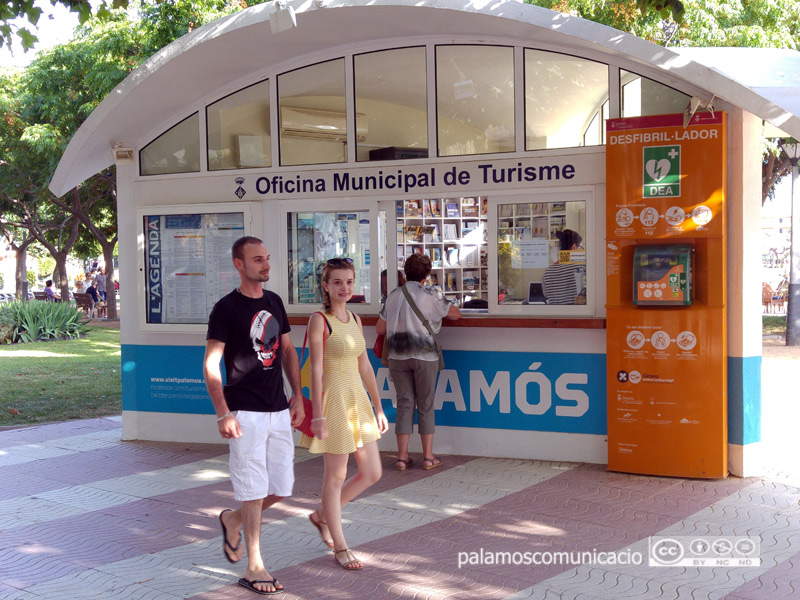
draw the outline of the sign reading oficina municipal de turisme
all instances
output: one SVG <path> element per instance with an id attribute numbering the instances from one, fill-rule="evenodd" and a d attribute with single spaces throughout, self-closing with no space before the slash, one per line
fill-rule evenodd
<path id="1" fill-rule="evenodd" d="M 602 152 L 592 152 L 581 155 L 523 158 L 455 163 L 444 162 L 408 165 L 394 165 L 382 167 L 365 167 L 318 169 L 274 172 L 267 174 L 250 173 L 232 178 L 231 194 L 242 200 L 296 197 L 311 198 L 315 197 L 372 196 L 376 194 L 418 194 L 504 190 L 583 185 L 601 183 L 604 178 L 604 158 Z"/>

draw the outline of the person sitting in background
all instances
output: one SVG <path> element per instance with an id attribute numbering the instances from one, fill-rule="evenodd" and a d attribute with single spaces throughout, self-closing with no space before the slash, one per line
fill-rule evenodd
<path id="1" fill-rule="evenodd" d="M 576 297 L 579 292 L 576 277 L 578 265 L 557 263 L 548 266 L 542 277 L 542 290 L 548 305 L 571 305 L 576 304 Z M 578 232 L 568 229 L 557 231 L 560 251 L 571 250 L 578 250 L 583 239 Z"/>
<path id="2" fill-rule="evenodd" d="M 52 288 L 53 284 L 53 280 L 46 280 L 46 286 L 44 292 L 46 295 L 48 301 L 61 301 L 60 295 L 55 293 Z"/>
<path id="3" fill-rule="evenodd" d="M 86 293 L 90 295 L 94 303 L 92 311 L 92 316 L 95 316 L 105 318 L 106 314 L 106 304 L 100 296 L 93 281 L 90 286 L 86 289 Z"/>

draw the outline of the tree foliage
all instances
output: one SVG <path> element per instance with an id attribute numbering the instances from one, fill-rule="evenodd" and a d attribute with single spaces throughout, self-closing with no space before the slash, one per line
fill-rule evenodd
<path id="1" fill-rule="evenodd" d="M 800 46 L 800 0 L 686 0 L 682 2 L 666 0 L 532 0 L 533 4 L 570 14 L 607 25 L 664 46 L 699 47 L 766 47 L 799 50 Z M 762 204 L 773 192 L 775 183 L 790 172 L 790 160 L 781 145 L 773 141 L 764 144 L 762 171 Z"/>
<path id="2" fill-rule="evenodd" d="M 43 10 L 35 5 L 34 0 L 11 0 L 13 1 L 0 3 L 0 47 L 5 46 L 10 47 L 15 36 L 19 39 L 24 50 L 29 51 L 39 39 L 31 32 L 27 25 L 18 25 L 17 20 L 26 20 L 31 27 L 35 28 L 44 14 Z M 62 5 L 78 15 L 79 23 L 86 23 L 92 16 L 92 5 L 86 0 L 50 0 L 51 6 Z M 95 17 L 101 19 L 108 17 L 113 9 L 120 8 L 127 8 L 128 0 L 104 0 L 99 4 L 95 3 L 96 8 Z"/>
<path id="3" fill-rule="evenodd" d="M 571 14 L 624 31 L 658 44 L 697 47 L 772 47 L 797 49 L 800 42 L 800 0 L 686 0 L 682 2 L 655 0 L 533 0 L 532 4 Z"/>
<path id="4" fill-rule="evenodd" d="M 0 106 L 3 110 L 4 123 L 0 124 L 0 146 L 3 150 L 0 166 L 0 224 L 7 228 L 22 227 L 52 254 L 56 261 L 56 280 L 61 282 L 62 294 L 67 290 L 66 256 L 79 241 L 84 249 L 88 246 L 87 233 L 96 241 L 105 258 L 109 282 L 113 281 L 113 257 L 117 241 L 116 212 L 116 182 L 113 168 L 97 174 L 71 191 L 62 199 L 52 197 L 47 186 L 71 137 L 99 103 L 133 70 L 161 47 L 198 26 L 243 6 L 238 3 L 229 4 L 219 0 L 192 2 L 184 0 L 164 0 L 158 3 L 142 4 L 137 11 L 107 11 L 103 19 L 91 19 L 78 28 L 72 40 L 42 53 L 22 72 L 0 74 Z M 116 316 L 115 297 L 110 295 L 108 310 L 110 318 Z"/>

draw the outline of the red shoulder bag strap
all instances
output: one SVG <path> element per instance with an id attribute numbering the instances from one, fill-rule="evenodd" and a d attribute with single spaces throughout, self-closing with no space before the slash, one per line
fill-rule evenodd
<path id="1" fill-rule="evenodd" d="M 330 323 L 325 315 L 322 311 L 316 311 L 316 313 L 320 314 L 324 320 L 327 326 L 327 334 L 323 330 L 323 358 L 324 356 L 324 345 L 326 340 L 330 335 L 332 333 L 332 329 Z M 305 331 L 303 346 L 301 351 L 300 364 L 301 371 L 303 367 L 307 358 L 308 357 L 304 358 L 308 335 L 308 326 Z M 309 349 L 309 357 L 310 355 L 310 347 Z"/>

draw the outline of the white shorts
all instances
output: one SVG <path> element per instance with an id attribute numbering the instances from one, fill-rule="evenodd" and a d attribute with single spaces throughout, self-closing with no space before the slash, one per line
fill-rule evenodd
<path id="1" fill-rule="evenodd" d="M 263 412 L 237 411 L 233 413 L 238 422 L 242 432 L 241 437 L 229 440 L 230 453 L 229 462 L 230 475 L 236 501 L 249 501 L 261 499 L 271 495 L 286 497 L 291 496 L 294 482 L 294 446 L 289 409 L 278 412 Z"/>

